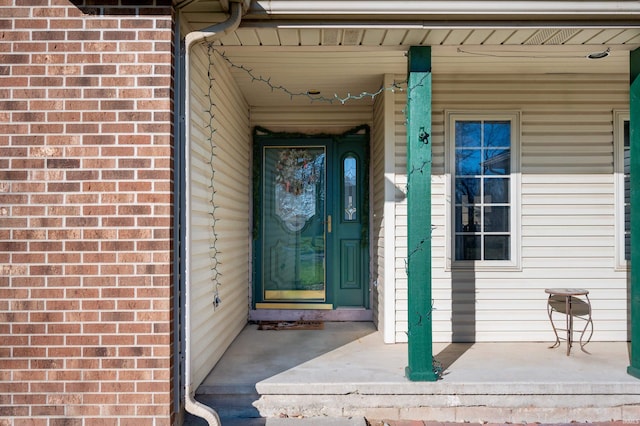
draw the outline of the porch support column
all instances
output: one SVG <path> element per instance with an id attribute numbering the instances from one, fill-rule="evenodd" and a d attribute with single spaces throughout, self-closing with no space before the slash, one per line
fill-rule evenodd
<path id="1" fill-rule="evenodd" d="M 630 299 L 631 355 L 630 359 L 631 363 L 627 371 L 631 375 L 640 379 L 640 48 L 630 52 L 630 164 L 630 195 L 631 215 L 630 219 L 631 237 L 631 254 L 630 264 L 631 270 L 630 285 Z"/>
<path id="2" fill-rule="evenodd" d="M 408 366 L 405 374 L 408 379 L 414 381 L 436 381 L 437 377 L 433 367 L 432 328 L 432 300 L 431 289 L 432 283 L 431 266 L 431 164 L 432 160 L 431 145 L 431 48 L 422 46 L 409 48 L 408 65 L 407 121 L 407 167 L 408 239 L 407 267 L 408 283 Z"/>

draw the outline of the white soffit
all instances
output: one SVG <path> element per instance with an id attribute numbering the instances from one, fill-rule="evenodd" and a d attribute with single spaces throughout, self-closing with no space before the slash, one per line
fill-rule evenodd
<path id="1" fill-rule="evenodd" d="M 406 48 L 398 47 L 376 48 L 354 47 L 268 47 L 215 46 L 215 49 L 227 58 L 230 71 L 250 105 L 254 106 L 287 105 L 310 105 L 310 98 L 290 93 L 303 94 L 309 91 L 319 91 L 322 98 L 335 98 L 334 104 L 340 104 L 340 99 L 365 92 L 373 93 L 381 88 L 384 74 L 389 74 L 403 80 L 407 65 Z M 557 46 L 552 49 L 544 46 L 434 46 L 432 50 L 432 67 L 435 83 L 440 75 L 502 74 L 509 73 L 520 75 L 524 78 L 532 78 L 536 75 L 551 74 L 585 75 L 590 74 L 628 74 L 629 62 L 629 51 L 618 47 L 611 50 L 608 57 L 598 60 L 590 60 L 585 57 L 589 53 L 604 51 L 604 47 L 566 46 Z M 348 104 L 370 104 L 373 99 L 365 96 L 361 101 L 350 100 Z M 317 105 L 327 105 L 324 101 L 312 102 Z"/>
<path id="2" fill-rule="evenodd" d="M 290 93 L 304 93 L 309 90 L 319 91 L 322 98 L 339 98 L 380 90 L 384 74 L 403 76 L 406 71 L 406 52 L 411 45 L 432 46 L 432 63 L 435 80 L 438 74 L 515 73 L 522 75 L 551 74 L 628 73 L 629 51 L 640 46 L 640 2 L 588 1 L 566 2 L 557 1 L 497 2 L 468 1 L 464 2 L 386 1 L 342 0 L 335 2 L 316 0 L 283 0 L 279 1 L 254 1 L 238 29 L 215 43 L 218 51 L 227 57 L 230 71 L 250 105 L 261 106 L 309 104 L 310 99 Z M 499 5 L 527 13 L 545 5 L 551 8 L 556 18 L 572 8 L 581 7 L 585 16 L 597 10 L 608 10 L 608 15 L 614 16 L 611 25 L 590 24 L 579 26 L 562 21 L 556 26 L 536 25 L 535 21 L 526 22 L 452 21 L 431 22 L 402 20 L 412 7 L 444 7 L 445 3 L 462 9 L 483 6 L 487 14 Z M 190 3 L 183 11 L 191 29 L 201 29 L 226 18 L 216 0 L 203 0 Z M 404 13 L 393 16 L 382 16 L 388 21 L 366 20 L 355 10 L 371 12 L 380 16 L 391 3 Z M 330 9 L 330 2 L 344 15 L 352 15 L 350 22 L 337 19 L 311 19 Z M 608 50 L 610 54 L 606 59 L 586 60 L 587 54 Z M 283 12 L 288 7 L 290 11 L 304 12 L 307 19 L 283 19 L 284 15 L 300 18 Z M 267 4 L 276 16 L 259 16 Z M 621 24 L 621 18 L 635 19 L 635 24 Z M 371 103 L 371 98 L 365 97 L 357 103 Z"/>

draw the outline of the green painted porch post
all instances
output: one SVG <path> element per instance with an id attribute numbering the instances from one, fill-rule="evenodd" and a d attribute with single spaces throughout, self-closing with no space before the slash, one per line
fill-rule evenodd
<path id="1" fill-rule="evenodd" d="M 631 235 L 631 257 L 630 262 L 631 272 L 630 283 L 631 355 L 631 363 L 627 370 L 630 375 L 640 378 L 640 48 L 630 52 L 630 165 L 630 195 L 631 215 L 630 219 Z"/>
<path id="2" fill-rule="evenodd" d="M 432 158 L 430 137 L 431 131 L 431 47 L 410 47 L 408 61 L 407 125 L 407 163 L 408 243 L 407 264 L 408 286 L 408 365 L 405 373 L 407 378 L 413 381 L 436 381 L 437 377 L 433 367 L 432 329 L 431 262 L 431 162 Z"/>

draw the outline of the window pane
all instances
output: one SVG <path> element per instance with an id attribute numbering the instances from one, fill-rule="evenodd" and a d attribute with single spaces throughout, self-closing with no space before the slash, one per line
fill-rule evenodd
<path id="1" fill-rule="evenodd" d="M 484 152 L 484 158 L 483 169 L 485 175 L 506 175 L 510 174 L 510 149 L 486 149 Z"/>
<path id="2" fill-rule="evenodd" d="M 343 172 L 344 212 L 344 221 L 353 221 L 357 220 L 357 174 L 356 159 L 351 156 L 344 158 Z"/>
<path id="3" fill-rule="evenodd" d="M 456 206 L 456 224 L 455 226 L 456 232 L 480 232 L 481 217 L 481 210 L 479 207 L 469 206 Z"/>
<path id="4" fill-rule="evenodd" d="M 497 203 L 509 203 L 509 196 L 510 178 L 493 178 L 489 179 L 484 179 L 484 201 L 486 204 Z"/>
<path id="5" fill-rule="evenodd" d="M 455 204 L 474 204 L 480 202 L 480 178 L 456 178 L 456 185 Z"/>
<path id="6" fill-rule="evenodd" d="M 507 235 L 489 235 L 485 237 L 484 256 L 486 260 L 510 260 L 510 237 Z"/>
<path id="7" fill-rule="evenodd" d="M 481 125 L 480 121 L 457 121 L 455 124 L 455 137 L 456 147 L 481 147 Z"/>
<path id="8" fill-rule="evenodd" d="M 481 246 L 480 244 L 481 240 L 479 236 L 468 236 L 456 236 L 456 260 L 481 260 Z"/>
<path id="9" fill-rule="evenodd" d="M 489 147 L 510 147 L 510 121 L 486 121 L 484 124 L 484 146 Z"/>
<path id="10" fill-rule="evenodd" d="M 482 174 L 480 165 L 481 159 L 481 151 L 473 149 L 456 149 L 456 167 L 455 174 L 458 176 L 474 176 Z"/>
<path id="11" fill-rule="evenodd" d="M 506 206 L 487 206 L 484 210 L 484 232 L 510 232 L 509 217 L 510 208 Z"/>

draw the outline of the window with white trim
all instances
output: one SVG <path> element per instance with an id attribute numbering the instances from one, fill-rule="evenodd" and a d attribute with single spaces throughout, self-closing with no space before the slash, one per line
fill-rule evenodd
<path id="1" fill-rule="evenodd" d="M 630 166 L 630 129 L 629 124 L 630 116 L 628 111 L 614 111 L 614 156 L 616 196 L 616 267 L 620 269 L 626 269 L 630 258 L 630 176 L 629 172 Z"/>
<path id="2" fill-rule="evenodd" d="M 485 266 L 506 267 L 519 265 L 519 207 L 519 113 L 455 113 L 448 113 L 449 138 L 451 149 L 450 155 L 451 185 L 451 258 L 454 265 L 459 266 L 480 264 Z"/>

